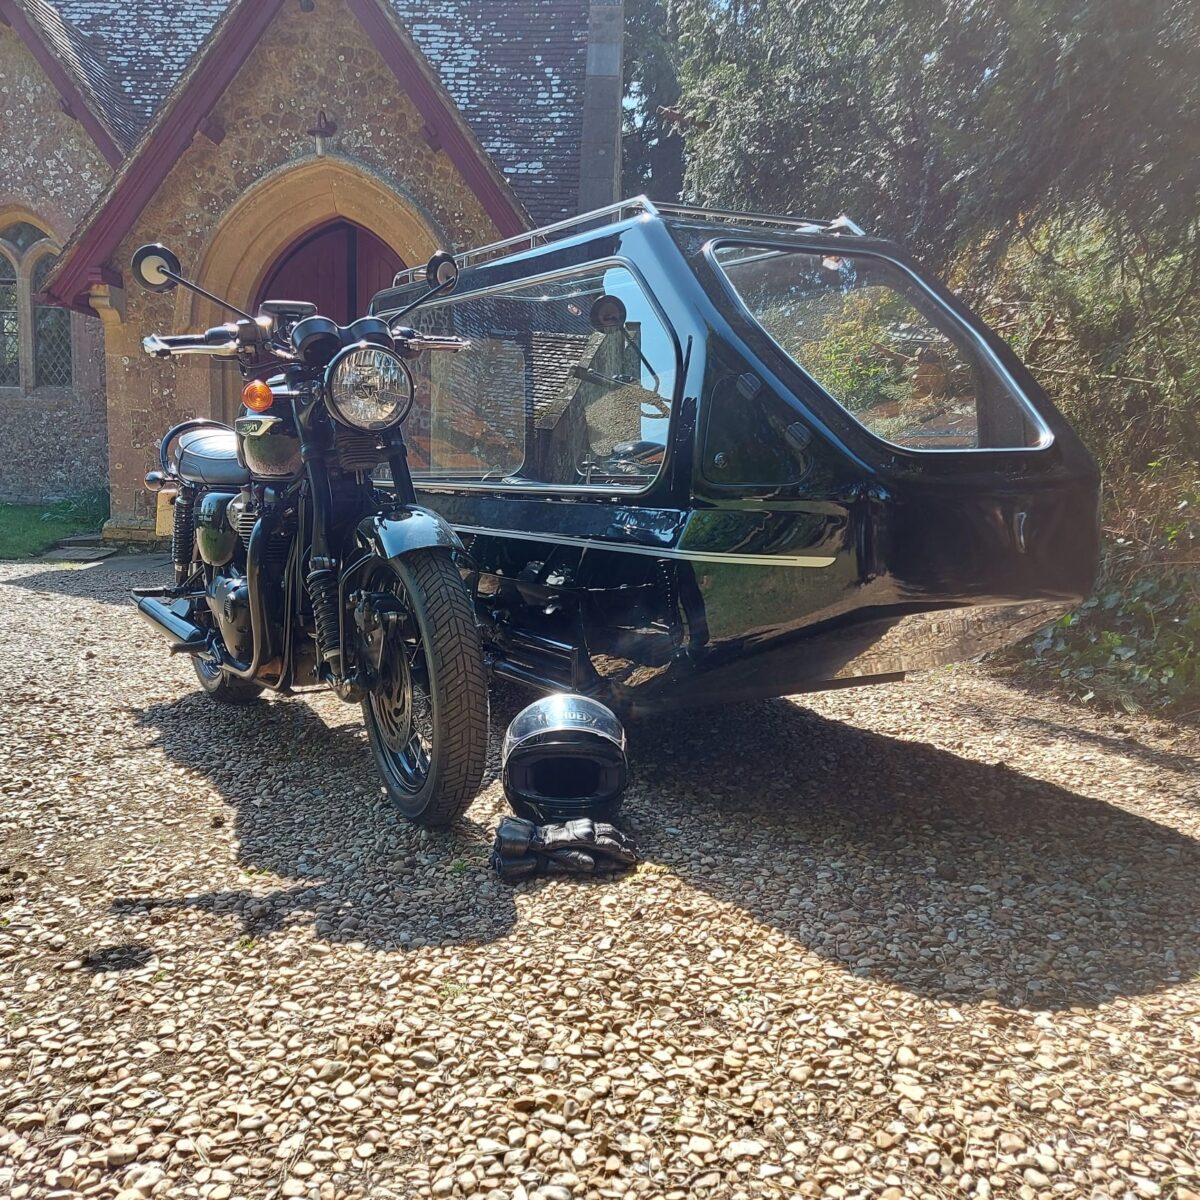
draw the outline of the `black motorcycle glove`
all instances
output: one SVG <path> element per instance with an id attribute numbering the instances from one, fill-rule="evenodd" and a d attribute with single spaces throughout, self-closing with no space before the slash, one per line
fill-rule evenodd
<path id="1" fill-rule="evenodd" d="M 588 818 L 580 818 L 565 823 L 539 827 L 537 835 L 547 853 L 560 853 L 566 851 L 578 851 L 592 857 L 598 870 L 609 870 L 632 865 L 638 861 L 638 852 L 628 836 L 611 824 L 596 822 Z"/>
<path id="2" fill-rule="evenodd" d="M 505 881 L 512 882 L 538 875 L 580 874 L 587 875 L 614 870 L 634 864 L 639 859 L 633 842 L 614 826 L 584 818 L 562 824 L 538 826 L 525 819 L 506 816 L 499 823 L 491 859 L 492 866 Z"/>

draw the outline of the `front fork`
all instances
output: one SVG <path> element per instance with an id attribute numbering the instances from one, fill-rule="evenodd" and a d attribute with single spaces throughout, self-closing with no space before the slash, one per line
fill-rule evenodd
<path id="1" fill-rule="evenodd" d="M 355 627 L 368 660 L 351 671 L 346 654 L 346 631 L 343 624 L 342 565 L 336 555 L 332 538 L 332 498 L 327 462 L 330 449 L 327 439 L 314 430 L 312 417 L 318 406 L 309 397 L 293 397 L 293 414 L 301 442 L 300 449 L 309 487 L 311 524 L 308 566 L 305 582 L 313 612 L 317 653 L 322 673 L 341 699 L 358 703 L 378 681 L 383 648 L 401 615 L 388 603 L 389 597 L 363 593 L 354 609 Z M 398 428 L 388 432 L 388 459 L 398 502 L 407 506 L 416 502 L 402 431 Z"/>

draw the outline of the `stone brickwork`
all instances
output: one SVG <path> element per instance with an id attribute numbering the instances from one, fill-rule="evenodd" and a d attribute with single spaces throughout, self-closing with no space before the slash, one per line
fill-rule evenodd
<path id="1" fill-rule="evenodd" d="M 217 144 L 198 133 L 113 257 L 113 267 L 124 269 L 137 245 L 149 240 L 165 241 L 209 286 L 231 286 L 234 303 L 250 303 L 255 285 L 273 256 L 300 233 L 338 215 L 362 221 L 410 262 L 440 243 L 456 250 L 496 238 L 496 229 L 451 162 L 422 138 L 422 119 L 394 75 L 341 0 L 323 0 L 312 13 L 284 5 L 212 113 L 224 136 Z M 141 486 L 142 475 L 155 463 L 159 437 L 172 422 L 196 415 L 220 415 L 214 372 L 236 373 L 236 367 L 195 359 L 164 363 L 146 358 L 139 349 L 143 334 L 199 327 L 226 319 L 206 305 L 195 306 L 184 292 L 156 296 L 130 286 L 124 293 L 124 317 L 116 310 L 106 316 L 111 488 L 114 526 L 124 533 L 153 527 L 152 499 Z M 393 195 L 396 215 L 378 209 L 369 221 L 354 207 L 356 175 L 364 193 Z M 338 125 L 338 133 L 325 142 L 325 162 L 314 157 L 314 140 L 307 132 L 321 109 Z M 407 217 L 408 244 L 397 245 L 384 224 L 401 213 Z M 246 245 L 231 245 L 225 227 L 236 220 L 246 232 Z M 289 169 L 295 172 L 296 188 L 288 189 Z"/>
<path id="2" fill-rule="evenodd" d="M 0 225 L 1 229 L 16 221 L 28 221 L 45 230 L 57 247 L 62 245 L 112 172 L 82 126 L 62 111 L 60 97 L 26 47 L 9 27 L 0 26 Z M 23 379 L 20 387 L 0 387 L 0 501 L 35 502 L 104 486 L 107 456 L 102 333 L 98 319 L 72 316 L 73 384 L 71 388 L 32 388 L 27 344 L 23 345 Z M 19 284 L 24 322 L 29 316 L 27 269 Z M 28 328 L 22 328 L 23 343 L 29 343 Z"/>
<path id="3" fill-rule="evenodd" d="M 104 345 L 100 321 L 77 316 L 71 317 L 75 387 L 26 390 L 0 387 L 0 502 L 37 503 L 99 490 L 105 486 L 107 475 L 107 417 L 104 384 Z"/>
<path id="4" fill-rule="evenodd" d="M 0 388 L 0 499 L 37 500 L 111 484 L 116 528 L 124 534 L 152 527 L 152 511 L 140 482 L 165 427 L 188 415 L 231 416 L 241 383 L 235 369 L 197 360 L 165 365 L 144 358 L 139 343 L 145 332 L 192 329 L 225 320 L 225 314 L 184 294 L 155 298 L 120 285 L 132 250 L 145 239 L 169 241 L 196 276 L 246 306 L 272 259 L 289 240 L 335 217 L 369 228 L 411 264 L 439 245 L 458 250 L 496 238 L 494 194 L 485 205 L 456 169 L 352 11 L 353 0 L 317 0 L 316 5 L 283 4 L 232 84 L 200 123 L 201 128 L 109 261 L 89 263 L 91 305 L 100 318 L 72 314 L 73 387 L 32 388 L 28 331 L 22 332 L 22 386 Z M 112 179 L 112 166 L 190 79 L 190 67 L 231 0 L 30 0 L 0 23 L 0 225 L 28 220 L 50 233 L 55 250 L 67 243 Z M 620 125 L 619 94 L 606 120 L 598 113 L 619 56 L 620 0 L 387 0 L 436 71 L 480 144 L 537 222 L 576 212 L 580 199 L 602 203 L 607 165 L 596 162 L 581 188 L 586 99 L 591 142 L 598 144 Z M 339 128 L 319 148 L 308 132 L 322 110 Z M 20 283 L 27 313 L 31 306 L 28 270 Z M 593 34 L 607 41 L 598 56 L 588 54 Z"/>

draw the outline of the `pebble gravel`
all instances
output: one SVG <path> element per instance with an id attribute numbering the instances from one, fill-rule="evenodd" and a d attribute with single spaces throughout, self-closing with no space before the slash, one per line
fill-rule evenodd
<path id="1" fill-rule="evenodd" d="M 221 709 L 197 690 L 190 668 L 133 614 L 126 588 L 162 577 L 154 559 L 132 556 L 92 565 L 0 563 L 0 1197 L 485 1198 L 504 1200 L 760 1197 L 1200 1197 L 1200 743 L 1194 729 L 1144 717 L 1112 717 L 1018 690 L 970 665 L 914 677 L 907 683 L 675 716 L 630 728 L 632 775 L 623 825 L 640 841 L 646 862 L 616 881 L 497 883 L 486 861 L 503 800 L 493 771 L 464 821 L 435 835 L 407 826 L 382 803 L 357 710 L 324 695 Z M 494 735 L 529 697 L 502 689 L 493 695 Z"/>

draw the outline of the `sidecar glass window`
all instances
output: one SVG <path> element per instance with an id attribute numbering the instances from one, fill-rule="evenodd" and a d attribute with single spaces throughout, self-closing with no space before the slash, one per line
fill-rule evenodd
<path id="1" fill-rule="evenodd" d="M 425 354 L 413 363 L 417 380 L 416 402 L 407 426 L 412 468 L 420 478 L 563 486 L 644 487 L 658 475 L 665 455 L 675 381 L 676 352 L 673 338 L 635 276 L 623 266 L 601 264 L 579 273 L 456 298 L 412 314 L 420 331 L 469 338 L 470 346 L 461 352 Z"/>
<path id="2" fill-rule="evenodd" d="M 760 246 L 728 245 L 716 248 L 714 257 L 742 304 L 769 335 L 812 378 L 872 433 L 898 446 L 922 451 L 1037 447 L 1050 439 L 1045 427 L 1000 370 L 982 352 L 968 331 L 959 327 L 907 273 L 881 257 L 849 254 L 825 255 Z"/>

